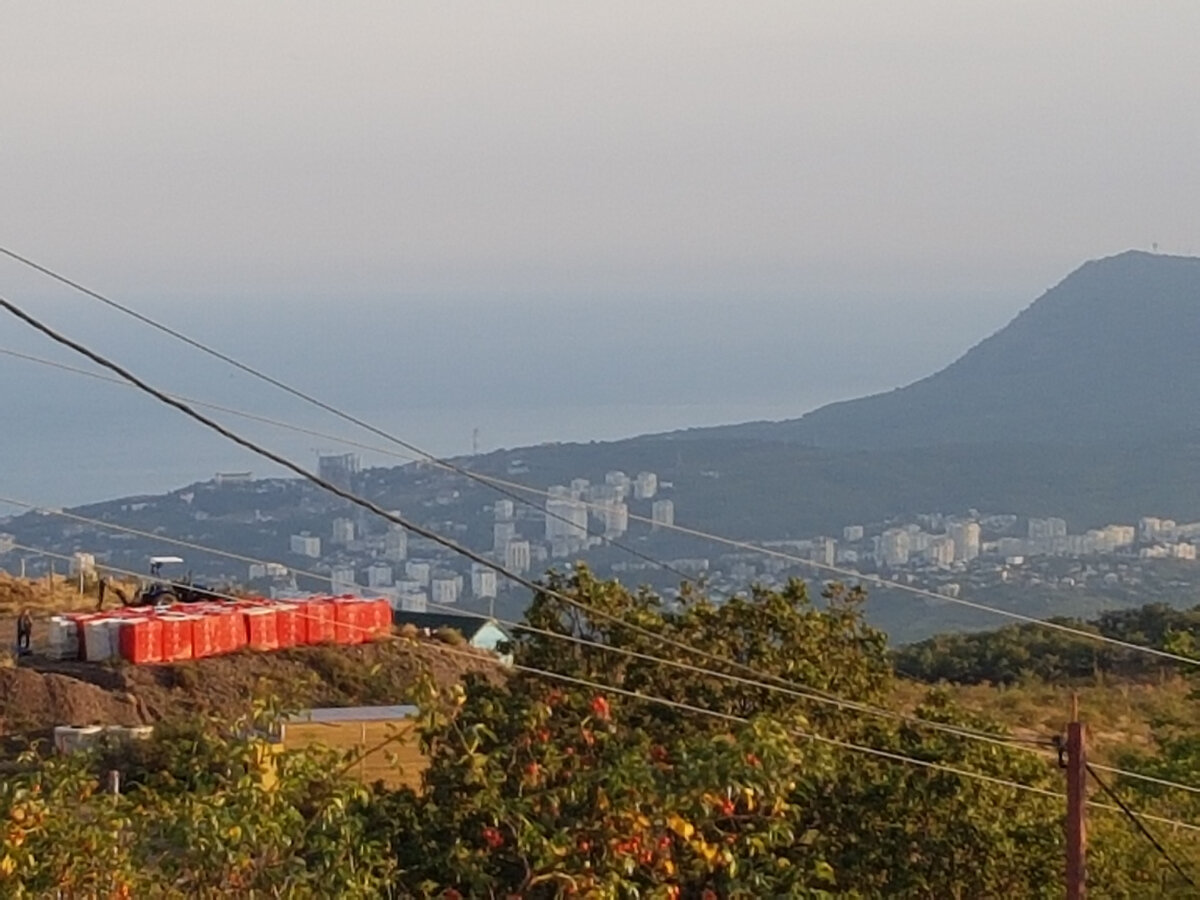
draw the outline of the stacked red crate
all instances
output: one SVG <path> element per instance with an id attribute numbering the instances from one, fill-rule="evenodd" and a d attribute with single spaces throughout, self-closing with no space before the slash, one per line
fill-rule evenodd
<path id="1" fill-rule="evenodd" d="M 192 626 L 193 658 L 201 658 L 214 655 L 223 651 L 220 642 L 220 625 L 217 617 L 209 612 L 191 617 Z"/>
<path id="2" fill-rule="evenodd" d="M 376 636 L 385 636 L 391 633 L 392 619 L 392 608 L 390 602 L 385 599 L 379 599 L 373 602 L 374 618 L 374 627 L 372 633 Z"/>
<path id="3" fill-rule="evenodd" d="M 154 663 L 161 662 L 163 655 L 163 624 L 158 618 L 128 618 L 119 624 L 119 653 L 126 660 L 135 664 Z"/>
<path id="4" fill-rule="evenodd" d="M 306 642 L 304 623 L 300 616 L 300 611 L 296 603 L 280 603 L 275 606 L 276 629 L 279 648 L 293 647 Z"/>
<path id="5" fill-rule="evenodd" d="M 267 607 L 256 606 L 241 609 L 246 628 L 247 645 L 250 649 L 259 650 L 274 650 L 279 648 L 277 628 L 276 610 Z"/>
<path id="6" fill-rule="evenodd" d="M 175 662 L 193 658 L 193 626 L 192 617 L 178 614 L 168 614 L 158 618 L 162 625 L 162 658 L 164 662 Z"/>
<path id="7" fill-rule="evenodd" d="M 366 631 L 369 623 L 363 613 L 366 603 L 356 598 L 349 598 L 341 597 L 334 600 L 335 616 L 335 643 L 349 645 L 363 642 L 366 638 Z"/>
<path id="8" fill-rule="evenodd" d="M 299 604 L 299 615 L 303 625 L 304 643 L 311 645 L 334 642 L 336 638 L 336 612 L 334 603 L 330 600 L 324 599 L 319 600 L 313 599 Z"/>

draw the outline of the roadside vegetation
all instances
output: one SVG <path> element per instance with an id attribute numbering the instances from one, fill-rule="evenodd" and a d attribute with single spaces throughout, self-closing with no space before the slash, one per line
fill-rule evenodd
<path id="1" fill-rule="evenodd" d="M 429 763 L 420 790 L 364 786 L 351 779 L 353 760 L 313 749 L 274 753 L 263 738 L 278 704 L 261 702 L 243 719 L 166 718 L 146 744 L 59 757 L 28 751 L 8 758 L 0 788 L 0 896 L 205 896 L 220 892 L 259 896 L 605 898 L 1062 896 L 1062 800 L 1013 788 L 1009 782 L 1057 793 L 1064 788 L 1054 755 L 1024 741 L 1004 746 L 765 688 L 760 681 L 775 679 L 865 705 L 903 710 L 921 719 L 1023 738 L 1045 738 L 1061 729 L 1066 690 L 1099 691 L 1114 708 L 1100 730 L 1119 730 L 1118 696 L 1133 709 L 1142 694 L 1166 698 L 1109 748 L 1112 763 L 1181 782 L 1200 783 L 1187 673 L 1069 665 L 1074 685 L 1050 685 L 1029 665 L 984 685 L 1008 669 L 954 641 L 918 652 L 926 682 L 896 676 L 884 635 L 863 622 L 863 593 L 835 584 L 815 604 L 801 582 L 716 605 L 693 592 L 668 609 L 650 592 L 635 593 L 581 571 L 547 584 L 593 612 L 545 592 L 535 598 L 526 620 L 539 629 L 578 636 L 642 655 L 623 655 L 520 631 L 511 646 L 515 665 L 504 679 L 477 673 L 448 684 L 416 678 L 409 697 L 420 704 L 422 744 Z M 1089 825 L 1093 895 L 1109 897 L 1192 896 L 1192 889 L 1119 814 L 1095 810 Z M 1197 822 L 1200 796 L 1113 776 L 1115 787 L 1134 807 L 1174 819 Z M 1194 832 L 1152 825 L 1187 871 L 1200 875 L 1200 842 Z M 1043 636 L 1006 629 L 998 647 L 1030 641 L 1037 657 Z M 667 667 L 653 657 L 721 671 L 744 680 Z M 758 678 L 706 658 L 707 653 L 753 668 Z M 103 790 L 110 769 L 122 772 L 120 794 Z M 853 748 L 871 748 L 934 766 L 882 758 Z M 439 644 L 441 654 L 469 652 L 452 644 Z M 1156 635 L 1170 640 L 1177 626 L 1166 624 Z"/>

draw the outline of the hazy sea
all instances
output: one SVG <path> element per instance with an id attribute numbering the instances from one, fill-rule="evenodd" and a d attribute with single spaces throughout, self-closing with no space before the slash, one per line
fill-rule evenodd
<path id="1" fill-rule="evenodd" d="M 501 299 L 453 306 L 426 300 L 364 302 L 158 299 L 126 297 L 143 311 L 440 456 L 469 454 L 476 427 L 481 451 L 558 441 L 608 440 L 690 427 L 795 417 L 824 403 L 893 387 L 940 368 L 1010 315 L 995 304 L 962 304 L 952 297 L 878 299 L 868 317 L 862 303 L 738 299 L 593 303 Z M 218 471 L 252 471 L 257 477 L 279 474 L 270 464 L 131 389 L 2 355 L 5 348 L 83 367 L 89 364 L 7 319 L 0 322 L 0 494 L 44 505 L 73 505 L 141 493 L 158 493 L 212 477 Z M 116 359 L 161 388 L 379 447 L 384 442 L 125 318 L 65 292 L 24 298 L 34 313 Z M 297 434 L 221 413 L 213 416 L 301 462 L 314 466 L 317 453 L 352 450 L 329 438 Z M 399 464 L 383 453 L 360 450 L 367 465 Z"/>
<path id="2" fill-rule="evenodd" d="M 22 428 L 11 431 L 4 440 L 0 495 L 41 505 L 68 506 L 129 495 L 159 493 L 212 477 L 215 472 L 251 471 L 258 477 L 291 474 L 219 437 L 170 409 L 146 411 L 139 416 L 116 416 L 94 407 L 66 420 L 58 413 L 26 417 Z M 480 451 L 531 445 L 547 441 L 611 440 L 646 433 L 703 425 L 797 415 L 795 406 L 738 404 L 712 405 L 516 407 L 418 409 L 404 413 L 373 412 L 359 417 L 440 457 L 471 453 L 474 429 L 478 427 Z M 212 413 L 230 427 L 313 469 L 318 452 L 358 452 L 366 465 L 400 465 L 405 459 L 220 413 Z M 405 450 L 317 410 L 310 414 L 292 412 L 285 417 L 290 424 L 408 456 Z M 61 434 L 66 424 L 80 439 L 64 439 Z M 15 511 L 0 505 L 0 517 Z"/>

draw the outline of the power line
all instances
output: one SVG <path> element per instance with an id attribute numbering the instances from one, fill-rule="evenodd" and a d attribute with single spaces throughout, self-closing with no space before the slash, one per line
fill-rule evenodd
<path id="1" fill-rule="evenodd" d="M 521 495 L 483 480 L 467 468 L 436 456 L 308 393 L 292 386 L 262 371 L 100 293 L 7 248 L 0 246 L 0 253 L 100 302 L 272 386 L 341 419 L 406 449 L 429 461 L 435 461 L 462 476 L 485 485 L 518 503 L 537 509 L 547 516 L 572 524 L 571 520 L 540 507 Z M 688 576 L 670 565 L 607 535 L 592 535 L 629 554 L 669 572 L 686 581 L 690 581 Z M 585 522 L 584 529 L 588 534 L 592 534 L 590 526 Z"/>
<path id="2" fill-rule="evenodd" d="M 1098 775 L 1093 767 L 1085 763 L 1088 772 L 1097 783 L 1114 802 L 1137 829 L 1155 848 L 1159 853 L 1192 888 L 1198 887 L 1195 882 L 1146 827 L 1137 814 L 1132 811 L 1118 794 Z"/>
<path id="3" fill-rule="evenodd" d="M 791 562 L 845 579 L 852 579 L 939 602 L 960 605 L 980 611 L 1072 635 L 1076 637 L 1149 654 L 1193 666 L 1200 665 L 1200 660 L 1156 648 L 1137 644 L 1067 625 L 961 598 L 948 596 L 853 569 L 826 564 L 747 541 L 735 539 L 676 524 L 657 523 L 652 518 L 629 512 L 629 520 L 650 524 L 664 530 Z M 238 410 L 172 395 L 166 395 L 198 405 L 284 428 L 407 460 L 414 459 L 392 451 Z M 550 497 L 547 491 L 496 477 L 470 472 L 417 449 L 421 458 L 446 470 L 468 475 L 472 480 L 486 484 L 507 495 L 512 491 Z M 0 349 L 1 353 L 116 383 L 123 383 L 102 375 L 9 350 Z M 617 546 L 687 578 L 667 564 L 620 544 L 612 543 Z M 377 429 L 371 429 L 401 446 L 413 446 Z M 603 505 L 582 501 L 590 509 L 600 509 Z M 541 510 L 538 506 L 521 497 L 523 504 Z M 11 253 L 0 246 L 0 253 Z"/>
<path id="4" fill-rule="evenodd" d="M 443 645 L 430 645 L 439 651 L 498 666 L 509 671 L 520 671 L 588 687 L 686 711 L 727 720 L 748 723 L 748 718 L 613 686 L 585 680 L 552 671 L 501 661 L 493 656 L 457 651 Z M 1030 792 L 1059 799 L 1065 799 L 1065 794 L 921 759 L 810 733 L 792 731 L 794 736 L 864 753 L 897 762 L 901 762 Z M 1147 813 L 1131 812 L 1126 808 L 1088 801 L 1089 806 L 1103 810 L 1125 812 L 1140 819 L 1200 832 L 1200 826 Z M 72 557 L 60 553 L 20 544 L 12 544 L 13 549 L 70 561 Z M 222 599 L 240 601 L 246 598 L 205 588 L 207 593 Z M 106 565 L 107 571 L 140 578 L 142 574 Z M 371 630 L 360 626 L 348 625 L 352 629 L 362 631 Z M 1024 749 L 1009 744 L 1009 749 Z"/>
<path id="5" fill-rule="evenodd" d="M 805 686 L 787 686 L 751 679 L 592 640 L 493 616 L 430 601 L 426 606 L 460 616 L 488 621 L 521 631 L 671 667 L 718 679 L 779 693 L 836 707 L 947 733 L 968 740 L 975 740 L 1011 749 L 1039 753 L 1038 747 L 1051 746 L 1053 741 L 1038 739 L 1024 739 L 954 724 L 934 721 L 857 701 L 846 700 L 834 694 Z M 70 518 L 74 520 L 252 563 L 266 564 L 266 561 L 83 516 L 42 507 L 0 495 L 0 502 Z M 1094 768 L 1121 776 L 1155 783 L 1166 787 L 1200 794 L 1199 787 L 1093 763 Z M 13 549 L 69 561 L 72 557 L 32 546 L 14 544 Z M 297 574 L 332 583 L 332 579 L 314 572 L 291 568 Z M 105 565 L 105 570 L 141 578 L 138 572 Z M 242 598 L 206 589 L 208 593 L 223 599 L 236 600 Z"/>
<path id="6" fill-rule="evenodd" d="M 479 553 L 393 512 L 387 511 L 374 502 L 343 489 L 287 458 L 239 434 L 198 412 L 187 404 L 150 385 L 113 361 L 60 333 L 1 296 L 0 307 L 57 343 L 67 347 L 115 373 L 141 390 L 244 448 L 283 467 L 327 491 L 377 515 L 385 520 L 401 526 L 451 551 L 483 566 L 534 592 L 553 597 L 596 618 L 606 619 L 630 631 L 670 645 L 701 658 L 748 672 L 756 676 L 760 674 L 751 667 L 667 637 L 530 580 Z M 773 680 L 787 684 L 786 679 L 772 676 Z"/>
<path id="7" fill-rule="evenodd" d="M 0 305 L 10 313 L 57 342 L 72 349 L 113 372 L 140 389 L 238 444 L 290 470 L 323 488 L 390 521 L 405 527 L 534 591 L 549 594 L 592 615 L 599 614 L 625 627 L 640 631 L 658 640 L 675 645 L 689 652 L 698 653 L 718 662 L 744 669 L 757 677 L 762 675 L 751 668 L 647 631 L 610 614 L 604 613 L 565 595 L 548 589 L 509 571 L 478 553 L 387 511 L 370 501 L 343 490 L 287 459 L 239 435 L 196 411 L 183 402 L 147 384 L 117 364 L 54 330 L 5 299 L 0 297 Z M 1139 648 L 1153 653 L 1151 648 Z M 784 679 L 774 679 L 786 683 Z"/>
<path id="8" fill-rule="evenodd" d="M 488 568 L 532 590 L 553 596 L 592 615 L 601 615 L 625 627 L 642 632 L 658 640 L 675 645 L 689 652 L 699 653 L 721 663 L 745 669 L 759 676 L 753 669 L 643 629 L 616 616 L 597 610 L 558 592 L 550 590 L 510 571 L 479 553 L 381 508 L 376 504 L 342 489 L 286 458 L 236 433 L 193 409 L 187 404 L 155 388 L 112 361 L 58 332 L 21 309 L 7 299 L 0 297 L 0 307 L 48 337 L 101 365 L 160 401 L 171 406 L 237 444 L 293 472 L 332 493 Z M 1129 648 L 1191 663 L 1197 662 L 1185 657 L 1113 639 L 1107 638 L 1109 642 Z M 1087 632 L 1059 625 L 1061 629 L 1089 637 L 1097 637 Z M 1011 613 L 1003 613 L 1026 619 L 1041 625 L 1058 625 Z M 923 592 L 939 599 L 950 599 L 928 592 Z M 991 609 L 980 604 L 969 604 L 985 609 Z M 836 567 L 818 566 L 829 570 Z"/>
<path id="9" fill-rule="evenodd" d="M 830 692 L 807 686 L 788 684 L 773 684 L 762 680 L 763 673 L 756 673 L 757 678 L 746 678 L 688 663 L 637 651 L 493 616 L 488 614 L 428 601 L 427 606 L 459 615 L 495 622 L 501 625 L 550 638 L 664 665 L 693 673 L 871 715 L 1014 749 L 1029 750 L 1029 745 L 1052 746 L 1053 742 L 1048 740 L 1023 739 L 950 723 L 938 722 L 857 701 L 848 700 Z M 10 504 L 92 525 L 255 564 L 266 565 L 268 561 L 115 524 L 72 513 L 40 507 L 14 498 L 0 496 L 0 503 Z M 66 555 L 24 545 L 13 545 L 14 549 L 70 560 Z M 331 577 L 289 566 L 293 573 L 334 584 Z M 137 574 L 106 565 L 107 570 L 121 574 Z"/>
<path id="10" fill-rule="evenodd" d="M 789 729 L 788 733 L 795 737 L 829 745 L 840 749 L 858 752 L 892 761 L 943 772 L 1063 801 L 1067 796 L 1060 792 L 980 773 L 873 747 L 840 740 L 817 734 Z M 744 724 L 751 722 L 748 718 L 692 705 L 660 697 L 542 669 L 515 664 L 503 663 L 493 658 L 492 663 L 509 669 L 668 707 L 691 713 Z M 1200 825 L 1150 814 L 1130 811 L 1138 819 L 1154 822 L 1200 833 Z M 1088 800 L 1088 805 L 1097 809 L 1114 812 L 1126 812 L 1122 807 Z M 477 659 L 474 655 L 440 645 L 437 651 Z"/>

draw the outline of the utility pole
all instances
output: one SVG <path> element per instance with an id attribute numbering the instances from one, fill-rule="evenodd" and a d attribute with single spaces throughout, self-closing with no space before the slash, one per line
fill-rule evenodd
<path id="1" fill-rule="evenodd" d="M 1073 694 L 1071 704 L 1071 719 L 1067 727 L 1064 765 L 1067 773 L 1067 797 L 1066 838 L 1067 850 L 1066 873 L 1066 900 L 1083 900 L 1086 896 L 1086 822 L 1085 818 L 1087 778 L 1085 727 L 1079 720 L 1078 694 Z"/>

